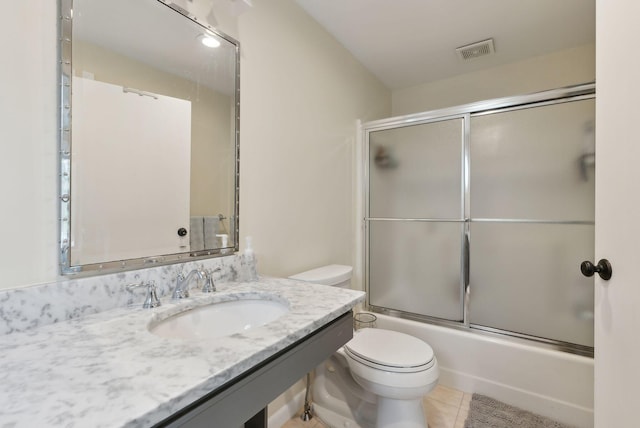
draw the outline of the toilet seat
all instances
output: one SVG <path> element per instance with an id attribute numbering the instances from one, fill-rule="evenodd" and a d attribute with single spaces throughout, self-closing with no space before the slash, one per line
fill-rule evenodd
<path id="1" fill-rule="evenodd" d="M 347 355 L 354 360 L 369 367 L 383 371 L 399 373 L 413 373 L 427 370 L 435 364 L 434 354 L 432 348 L 422 340 L 406 334 L 394 331 L 372 328 L 366 328 L 355 332 L 353 339 L 344 345 L 344 350 Z"/>

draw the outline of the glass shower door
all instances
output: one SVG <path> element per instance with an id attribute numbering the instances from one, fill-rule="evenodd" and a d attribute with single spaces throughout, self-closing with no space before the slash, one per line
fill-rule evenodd
<path id="1" fill-rule="evenodd" d="M 368 277 L 369 305 L 376 307 L 450 320 L 460 321 L 463 317 L 461 263 L 464 226 L 463 160 L 464 146 L 464 117 L 449 119 L 369 132 L 368 179 Z"/>
<path id="2" fill-rule="evenodd" d="M 580 261 L 593 259 L 594 250 L 594 205 L 595 142 L 594 135 L 595 103 L 593 99 L 582 100 L 478 115 L 471 118 L 470 167 L 470 290 L 469 319 L 472 327 L 491 328 L 593 347 L 593 281 L 587 281 L 579 272 Z"/>
<path id="3" fill-rule="evenodd" d="M 548 343 L 559 348 L 587 355 L 593 353 L 593 317 L 594 293 L 593 280 L 582 277 L 579 267 L 582 260 L 592 260 L 594 252 L 595 196 L 595 86 L 590 84 L 516 97 L 492 100 L 365 124 L 365 228 L 365 277 L 368 305 L 372 310 L 441 325 L 522 337 Z"/>

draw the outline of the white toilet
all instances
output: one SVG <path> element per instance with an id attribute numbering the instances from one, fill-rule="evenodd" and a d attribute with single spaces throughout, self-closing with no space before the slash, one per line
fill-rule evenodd
<path id="1" fill-rule="evenodd" d="M 427 428 L 421 399 L 437 385 L 439 372 L 436 358 L 430 346 L 422 340 L 406 334 L 377 328 L 366 328 L 354 332 L 354 337 L 331 357 L 316 368 L 313 386 L 313 408 L 316 415 L 333 428 Z M 330 265 L 301 273 L 290 277 L 296 280 L 349 288 L 352 271 L 350 266 Z"/>

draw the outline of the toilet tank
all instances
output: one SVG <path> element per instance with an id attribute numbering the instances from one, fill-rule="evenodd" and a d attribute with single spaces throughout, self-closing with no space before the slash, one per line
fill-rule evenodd
<path id="1" fill-rule="evenodd" d="M 334 264 L 317 268 L 293 275 L 289 277 L 291 279 L 344 288 L 350 288 L 352 273 L 352 266 Z"/>

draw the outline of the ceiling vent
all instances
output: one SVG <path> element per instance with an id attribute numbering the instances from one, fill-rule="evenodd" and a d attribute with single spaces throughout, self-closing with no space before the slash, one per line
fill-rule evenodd
<path id="1" fill-rule="evenodd" d="M 456 47 L 456 51 L 460 59 L 466 61 L 470 60 L 495 53 L 494 44 L 493 39 L 486 40 L 474 43 L 457 48 Z"/>

